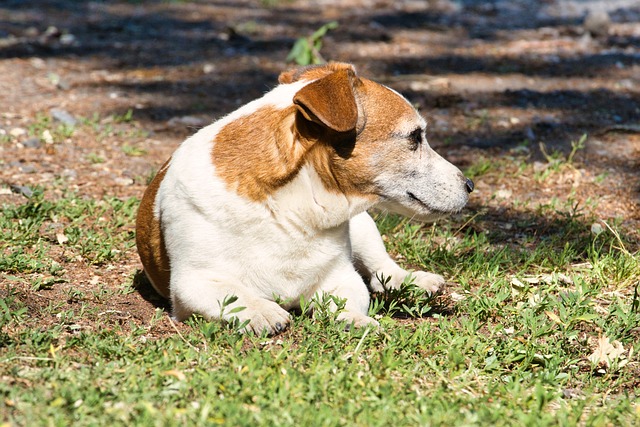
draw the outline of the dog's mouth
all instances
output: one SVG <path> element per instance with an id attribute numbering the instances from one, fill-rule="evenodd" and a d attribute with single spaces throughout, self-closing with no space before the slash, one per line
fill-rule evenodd
<path id="1" fill-rule="evenodd" d="M 435 207 L 431 206 L 422 200 L 413 193 L 411 191 L 407 191 L 406 193 L 410 200 L 415 203 L 419 205 L 424 209 L 428 210 L 432 215 L 445 215 L 451 213 L 449 212 L 444 210 L 433 208 Z"/>

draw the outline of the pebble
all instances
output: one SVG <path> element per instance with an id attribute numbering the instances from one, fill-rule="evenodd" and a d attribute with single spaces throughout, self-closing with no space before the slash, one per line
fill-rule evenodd
<path id="1" fill-rule="evenodd" d="M 62 177 L 73 180 L 73 179 L 77 178 L 77 171 L 76 171 L 72 169 L 64 169 L 61 174 Z"/>
<path id="2" fill-rule="evenodd" d="M 76 37 L 72 34 L 68 33 L 60 35 L 60 43 L 65 46 L 77 45 L 77 41 Z"/>
<path id="3" fill-rule="evenodd" d="M 182 116 L 180 117 L 174 117 L 170 119 L 167 123 L 168 127 L 173 127 L 179 125 L 190 127 L 201 127 L 207 124 L 206 120 L 198 117 L 192 116 Z"/>
<path id="4" fill-rule="evenodd" d="M 115 183 L 120 186 L 128 186 L 133 184 L 134 182 L 133 178 L 119 177 L 114 179 Z"/>
<path id="5" fill-rule="evenodd" d="M 41 146 L 41 142 L 39 138 L 34 137 L 26 140 L 21 143 L 22 147 L 27 148 L 38 148 Z"/>
<path id="6" fill-rule="evenodd" d="M 601 234 L 604 230 L 604 227 L 599 223 L 593 223 L 591 226 L 591 232 L 593 235 L 597 235 Z"/>
<path id="7" fill-rule="evenodd" d="M 25 165 L 20 166 L 20 171 L 23 173 L 29 174 L 34 173 L 37 171 L 36 167 L 32 165 L 25 164 Z"/>
<path id="8" fill-rule="evenodd" d="M 536 136 L 534 132 L 531 128 L 532 127 L 527 126 L 524 130 L 524 134 L 525 138 L 532 142 L 536 140 Z"/>
<path id="9" fill-rule="evenodd" d="M 11 191 L 15 192 L 14 193 L 23 195 L 28 198 L 29 198 L 33 195 L 33 191 L 30 187 L 26 186 L 18 185 L 10 185 Z"/>
<path id="10" fill-rule="evenodd" d="M 53 137 L 51 133 L 48 129 L 45 129 L 42 133 L 42 138 L 46 144 L 53 144 L 54 142 Z"/>
<path id="11" fill-rule="evenodd" d="M 499 199 L 507 199 L 511 198 L 512 195 L 512 191 L 507 189 L 500 189 L 494 193 L 495 197 Z"/>
<path id="12" fill-rule="evenodd" d="M 12 128 L 9 132 L 9 135 L 16 138 L 23 136 L 27 134 L 27 130 L 23 128 L 17 127 L 16 128 Z"/>
<path id="13" fill-rule="evenodd" d="M 65 110 L 58 108 L 53 108 L 49 111 L 53 120 L 69 126 L 75 126 L 77 123 L 77 119 Z"/>
<path id="14" fill-rule="evenodd" d="M 611 20 L 606 10 L 590 10 L 585 19 L 583 24 L 586 31 L 590 33 L 593 37 L 603 37 L 608 35 L 611 24 Z"/>

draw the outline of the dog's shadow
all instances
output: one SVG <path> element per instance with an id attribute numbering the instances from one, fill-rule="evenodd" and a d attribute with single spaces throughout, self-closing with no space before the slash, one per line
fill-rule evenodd
<path id="1" fill-rule="evenodd" d="M 144 300 L 152 304 L 156 308 L 160 308 L 167 312 L 170 312 L 171 305 L 167 299 L 158 294 L 149 280 L 143 270 L 137 270 L 133 278 L 133 287 L 140 295 Z"/>

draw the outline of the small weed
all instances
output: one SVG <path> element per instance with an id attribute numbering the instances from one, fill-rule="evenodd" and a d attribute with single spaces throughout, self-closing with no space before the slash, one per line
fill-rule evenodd
<path id="1" fill-rule="evenodd" d="M 67 296 L 67 302 L 70 303 L 77 303 L 82 301 L 86 299 L 86 297 L 85 293 L 80 290 L 76 288 L 71 288 L 66 292 Z"/>
<path id="2" fill-rule="evenodd" d="M 6 293 L 0 300 L 0 329 L 14 322 L 19 322 L 23 319 L 27 312 L 27 308 L 22 305 L 16 297 L 12 288 L 7 286 Z"/>
<path id="3" fill-rule="evenodd" d="M 105 159 L 97 154 L 95 153 L 91 153 L 87 155 L 87 159 L 90 163 L 95 164 L 100 164 L 105 162 Z"/>
<path id="4" fill-rule="evenodd" d="M 464 171 L 465 176 L 472 178 L 476 178 L 484 175 L 494 168 L 494 160 L 483 157 L 476 161 Z"/>
<path id="5" fill-rule="evenodd" d="M 580 150 L 584 149 L 587 136 L 587 134 L 583 134 L 579 140 L 570 142 L 572 148 L 570 152 L 566 157 L 559 151 L 552 151 L 550 154 L 543 143 L 539 143 L 540 150 L 547 162 L 547 166 L 534 174 L 534 178 L 539 182 L 545 181 L 550 176 L 553 174 L 558 173 L 566 169 L 574 167 L 575 157 Z"/>
<path id="6" fill-rule="evenodd" d="M 65 141 L 73 136 L 76 131 L 76 125 L 72 125 L 63 123 L 55 124 L 52 119 L 48 114 L 38 113 L 34 122 L 29 125 L 27 129 L 30 136 L 39 138 L 47 143 L 55 143 Z"/>
<path id="7" fill-rule="evenodd" d="M 129 123 L 133 121 L 133 110 L 129 108 L 126 112 L 120 115 L 114 115 L 112 120 L 116 123 Z"/>
<path id="8" fill-rule="evenodd" d="M 294 61 L 299 65 L 321 64 L 326 62 L 320 53 L 323 44 L 323 40 L 327 32 L 338 27 L 338 23 L 334 21 L 322 26 L 311 35 L 307 37 L 299 38 L 295 43 L 286 59 L 288 61 Z"/>
<path id="9" fill-rule="evenodd" d="M 488 110 L 483 109 L 476 112 L 474 112 L 472 116 L 468 121 L 467 125 L 472 129 L 477 129 L 489 126 L 490 120 L 490 115 Z"/>
<path id="10" fill-rule="evenodd" d="M 146 150 L 134 145 L 131 145 L 126 143 L 121 146 L 122 151 L 128 156 L 135 157 L 142 156 L 146 154 Z"/>
<path id="11" fill-rule="evenodd" d="M 282 4 L 289 4 L 296 0 L 260 0 L 260 4 L 261 3 L 263 7 L 272 8 L 270 7 L 275 7 Z"/>
<path id="12" fill-rule="evenodd" d="M 398 289 L 388 289 L 384 292 L 373 295 L 369 311 L 369 316 L 386 315 L 392 317 L 415 318 L 424 317 L 432 311 L 432 305 L 433 297 L 425 290 L 418 287 L 413 284 L 413 278 L 409 275 Z M 388 282 L 389 278 L 382 277 L 377 279 L 385 286 Z"/>

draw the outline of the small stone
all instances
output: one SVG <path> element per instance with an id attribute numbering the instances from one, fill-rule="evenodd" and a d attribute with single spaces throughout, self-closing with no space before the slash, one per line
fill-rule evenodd
<path id="1" fill-rule="evenodd" d="M 599 10 L 590 10 L 585 19 L 583 24 L 586 31 L 590 34 L 595 37 L 603 37 L 608 35 L 611 24 L 611 21 L 609 15 L 606 10 L 601 9 Z"/>
<path id="2" fill-rule="evenodd" d="M 119 177 L 114 180 L 117 185 L 124 186 L 128 186 L 133 184 L 134 182 L 135 181 L 131 178 L 123 177 Z"/>
<path id="3" fill-rule="evenodd" d="M 72 169 L 64 169 L 61 174 L 62 177 L 65 178 L 72 180 L 76 178 L 77 178 L 77 171 L 76 171 Z"/>
<path id="4" fill-rule="evenodd" d="M 17 127 L 16 128 L 12 128 L 9 132 L 9 136 L 10 135 L 13 137 L 18 138 L 27 134 L 27 130 L 23 128 Z"/>
<path id="5" fill-rule="evenodd" d="M 172 127 L 180 125 L 185 126 L 191 128 L 198 128 L 203 126 L 207 124 L 206 120 L 198 117 L 192 116 L 182 116 L 180 117 L 175 117 L 171 118 L 168 122 L 168 127 Z"/>
<path id="6" fill-rule="evenodd" d="M 37 69 L 45 69 L 46 67 L 46 63 L 43 59 L 36 57 L 32 58 L 29 61 L 32 66 Z"/>
<path id="7" fill-rule="evenodd" d="M 43 35 L 47 37 L 56 37 L 60 35 L 61 34 L 59 29 L 57 27 L 53 26 L 49 26 L 46 30 Z"/>
<path id="8" fill-rule="evenodd" d="M 35 166 L 26 164 L 21 166 L 20 167 L 20 171 L 23 173 L 29 174 L 37 172 Z"/>
<path id="9" fill-rule="evenodd" d="M 562 389 L 562 393 L 565 398 L 570 399 L 576 399 L 581 398 L 585 395 L 584 394 L 580 389 L 570 388 L 564 388 L 566 389 Z"/>
<path id="10" fill-rule="evenodd" d="M 26 140 L 21 143 L 24 148 L 38 148 L 41 146 L 41 142 L 39 138 L 30 138 Z"/>
<path id="11" fill-rule="evenodd" d="M 68 34 L 62 34 L 60 37 L 60 43 L 65 46 L 77 45 L 77 41 L 76 37 L 72 34 L 66 33 Z"/>
<path id="12" fill-rule="evenodd" d="M 37 37 L 40 33 L 37 27 L 33 26 L 29 26 L 24 32 L 23 35 L 26 37 Z"/>
<path id="13" fill-rule="evenodd" d="M 10 185 L 10 188 L 14 193 L 23 195 L 28 198 L 29 198 L 33 195 L 33 191 L 30 187 L 26 186 L 18 185 Z"/>
<path id="14" fill-rule="evenodd" d="M 599 223 L 593 223 L 591 226 L 591 233 L 595 235 L 599 235 L 600 234 L 604 231 L 604 227 Z"/>
<path id="15" fill-rule="evenodd" d="M 78 120 L 65 110 L 57 108 L 53 108 L 49 111 L 53 120 L 69 126 L 75 126 Z"/>
<path id="16" fill-rule="evenodd" d="M 56 86 L 58 89 L 66 91 L 70 89 L 71 88 L 71 84 L 68 81 L 61 79 L 57 82 Z"/>
<path id="17" fill-rule="evenodd" d="M 507 189 L 501 189 L 497 191 L 496 190 L 495 196 L 496 198 L 501 199 L 507 199 L 511 198 L 512 194 L 512 191 Z"/>
<path id="18" fill-rule="evenodd" d="M 53 144 L 54 142 L 51 132 L 47 129 L 42 132 L 42 138 L 46 144 Z"/>
<path id="19" fill-rule="evenodd" d="M 529 140 L 531 142 L 536 140 L 536 136 L 531 127 L 527 126 L 524 130 L 524 134 L 525 138 Z"/>

